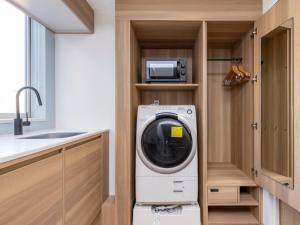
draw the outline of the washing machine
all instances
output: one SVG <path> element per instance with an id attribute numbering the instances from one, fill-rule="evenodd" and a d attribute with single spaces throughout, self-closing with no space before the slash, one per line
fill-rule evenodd
<path id="1" fill-rule="evenodd" d="M 143 105 L 138 107 L 137 120 L 136 145 L 136 203 L 140 205 L 157 205 L 180 204 L 188 204 L 197 202 L 198 192 L 198 170 L 197 147 L 197 127 L 195 106 L 191 105 L 162 106 L 160 105 Z"/>

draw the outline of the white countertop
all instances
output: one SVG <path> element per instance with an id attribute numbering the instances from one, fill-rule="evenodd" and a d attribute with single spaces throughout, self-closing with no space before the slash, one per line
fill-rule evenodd
<path id="1" fill-rule="evenodd" d="M 13 160 L 49 149 L 55 147 L 76 141 L 87 137 L 96 135 L 108 130 L 96 130 L 92 131 L 80 130 L 81 131 L 74 130 L 70 131 L 60 130 L 43 130 L 45 131 L 28 132 L 23 135 L 18 136 L 10 135 L 0 135 L 0 163 L 7 162 Z M 42 134 L 49 133 L 56 133 L 59 132 L 84 132 L 86 133 L 66 138 L 48 139 L 19 139 L 25 137 Z"/>

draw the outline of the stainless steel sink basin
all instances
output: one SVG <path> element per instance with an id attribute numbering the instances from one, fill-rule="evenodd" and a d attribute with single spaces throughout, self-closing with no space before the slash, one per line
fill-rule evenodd
<path id="1" fill-rule="evenodd" d="M 86 133 L 87 132 L 63 132 L 59 133 L 48 133 L 37 135 L 31 136 L 20 138 L 21 139 L 51 139 L 66 138 L 74 136 L 79 135 Z"/>

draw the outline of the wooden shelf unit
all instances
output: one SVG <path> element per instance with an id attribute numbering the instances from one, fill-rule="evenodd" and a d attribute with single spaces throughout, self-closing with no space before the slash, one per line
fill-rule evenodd
<path id="1" fill-rule="evenodd" d="M 261 187 L 266 189 L 299 211 L 300 207 L 299 200 L 300 171 L 298 165 L 294 165 L 295 188 L 292 190 L 261 173 L 260 126 L 256 130 L 251 127 L 252 122 L 260 122 L 260 112 L 259 108 L 261 73 L 261 38 L 279 25 L 293 17 L 295 25 L 300 23 L 300 13 L 299 0 L 283 0 L 274 5 L 269 11 L 262 16 L 261 11 L 261 1 L 246 0 L 241 2 L 237 8 L 235 2 L 221 1 L 217 4 L 213 1 L 200 1 L 188 0 L 188 4 L 179 0 L 170 1 L 159 1 L 160 12 L 152 1 L 117 0 L 116 5 L 116 116 L 116 161 L 118 166 L 116 170 L 116 225 L 132 225 L 132 208 L 135 196 L 134 187 L 134 166 L 135 132 L 136 111 L 138 104 L 148 104 L 154 99 L 163 98 L 162 104 L 197 104 L 198 121 L 199 169 L 199 201 L 202 211 L 202 225 L 230 225 L 243 225 L 262 224 Z M 135 88 L 135 84 L 143 83 L 139 74 L 142 55 L 152 54 L 156 49 L 176 49 L 184 49 L 192 52 L 193 68 L 193 78 L 190 83 L 199 84 L 198 88 L 191 90 L 153 90 L 151 86 Z M 228 89 L 222 87 L 222 81 L 228 72 L 230 62 L 207 62 L 207 58 L 228 58 L 242 57 L 244 65 L 252 74 L 256 74 L 258 79 L 254 82 L 250 82 Z M 236 200 L 235 210 L 228 202 L 221 209 L 217 206 L 209 206 L 207 201 L 208 193 L 207 183 L 217 186 L 221 184 L 225 185 L 224 192 L 239 193 L 239 206 Z M 230 179 L 223 181 L 214 177 L 214 170 L 208 169 L 208 162 L 232 164 L 238 168 L 237 173 L 244 172 L 243 176 L 234 176 L 232 181 L 235 188 L 230 189 L 229 183 Z M 283 224 L 287 224 L 293 220 L 297 221 L 291 214 L 286 213 Z M 299 61 L 299 45 L 295 44 L 294 49 L 294 59 Z M 295 142 L 295 155 L 299 154 L 299 143 Z M 294 40 L 299 40 L 299 30 L 295 29 Z M 295 65 L 295 74 L 299 73 L 299 66 Z M 300 85 L 299 79 L 295 79 L 295 87 Z M 260 187 L 254 186 L 254 178 Z M 253 177 L 253 172 L 258 172 L 257 177 Z M 299 116 L 299 111 L 295 110 L 295 116 Z M 253 35 L 254 27 L 258 31 Z"/>
<path id="2" fill-rule="evenodd" d="M 137 83 L 134 85 L 138 90 L 143 91 L 191 91 L 196 90 L 199 86 L 199 84 L 187 84 L 177 83 L 179 84 L 171 83 L 153 83 L 149 84 L 141 83 Z"/>
<path id="3" fill-rule="evenodd" d="M 259 204 L 258 200 L 254 199 L 254 198 L 251 194 L 247 193 L 241 193 L 239 197 L 239 201 L 236 203 L 208 203 L 208 206 L 259 206 Z"/>
<path id="4" fill-rule="evenodd" d="M 259 221 L 256 218 L 252 213 L 250 209 L 246 208 L 216 208 L 214 207 L 209 209 L 208 216 L 208 225 L 259 225 Z"/>
<path id="5" fill-rule="evenodd" d="M 222 87 L 222 80 L 230 68 L 231 62 L 207 62 L 207 58 L 214 58 L 241 57 L 248 68 L 253 69 L 250 61 L 252 40 L 250 35 L 253 22 L 218 22 L 168 21 L 133 21 L 129 23 L 118 21 L 117 26 L 117 37 L 125 36 L 127 38 L 117 40 L 117 49 L 118 49 L 116 70 L 118 79 L 117 84 L 117 111 L 123 112 L 117 115 L 117 124 L 118 130 L 130 130 L 125 135 L 117 134 L 118 138 L 117 145 L 118 152 L 117 157 L 118 165 L 116 191 L 116 208 L 118 213 L 123 212 L 118 216 L 119 224 L 124 221 L 132 223 L 132 207 L 135 198 L 134 159 L 135 154 L 136 116 L 138 106 L 151 104 L 158 99 L 161 105 L 195 105 L 197 110 L 198 130 L 199 137 L 198 141 L 199 157 L 199 204 L 202 209 L 202 225 L 208 225 L 208 217 L 219 219 L 219 214 L 238 219 L 240 216 L 242 224 L 248 220 L 256 225 L 260 219 L 260 203 L 259 190 L 251 176 L 253 165 L 253 144 L 252 140 L 253 130 L 250 125 L 253 121 L 251 106 L 252 83 L 248 83 L 230 90 Z M 191 75 L 187 83 L 183 84 L 172 84 L 146 83 L 142 74 L 144 57 L 181 57 L 188 58 Z M 208 201 L 208 188 L 219 188 L 220 192 L 210 194 L 210 205 Z M 177 34 L 186 32 L 186 40 Z M 129 195 L 123 192 L 124 188 L 130 190 Z M 224 224 L 229 225 L 223 218 Z M 220 210 L 220 206 L 224 207 L 224 210 Z M 247 190 L 242 190 L 243 186 Z"/>

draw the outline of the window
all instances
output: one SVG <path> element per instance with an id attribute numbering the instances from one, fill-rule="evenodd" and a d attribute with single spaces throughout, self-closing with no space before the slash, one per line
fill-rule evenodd
<path id="1" fill-rule="evenodd" d="M 8 1 L 0 1 L 0 24 L 1 28 L 0 43 L 0 134 L 7 134 L 13 132 L 13 118 L 15 118 L 16 108 L 16 94 L 19 89 L 24 86 L 31 86 L 36 88 L 40 94 L 43 105 L 39 106 L 36 97 L 33 92 L 27 91 L 23 91 L 20 97 L 20 107 L 21 117 L 24 118 L 26 111 L 32 123 L 30 127 L 26 127 L 27 130 L 49 129 L 54 127 L 55 121 L 55 37 L 54 33 L 33 19 L 25 15 L 21 10 L 17 8 Z"/>
<path id="2" fill-rule="evenodd" d="M 29 19 L 18 9 L 6 1 L 0 1 L 0 24 L 1 28 L 0 43 L 0 118 L 10 118 L 14 117 L 16 108 L 15 103 L 15 98 L 17 90 L 22 87 L 29 84 L 29 79 L 27 75 L 27 65 L 29 65 L 28 42 L 29 44 L 28 35 Z M 20 99 L 20 104 L 21 114 L 28 110 L 26 104 L 27 101 L 24 92 Z"/>

